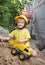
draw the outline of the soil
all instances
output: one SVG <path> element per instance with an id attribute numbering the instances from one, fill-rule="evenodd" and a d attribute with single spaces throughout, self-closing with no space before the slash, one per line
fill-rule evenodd
<path id="1" fill-rule="evenodd" d="M 43 53 L 43 52 L 38 50 L 35 45 L 35 44 L 32 43 L 39 43 L 39 41 L 32 40 L 31 42 L 32 44 L 31 43 L 32 48 L 36 50 L 37 52 L 37 56 L 35 57 L 31 57 L 28 59 L 24 61 L 22 61 L 19 59 L 19 55 L 13 56 L 11 53 L 11 48 L 9 47 L 9 43 L 7 42 L 0 42 L 0 65 L 45 65 L 45 53 Z"/>

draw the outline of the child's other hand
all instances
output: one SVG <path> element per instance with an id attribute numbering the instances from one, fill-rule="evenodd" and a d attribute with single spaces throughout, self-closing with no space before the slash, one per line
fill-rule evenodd
<path id="1" fill-rule="evenodd" d="M 17 42 L 21 43 L 25 43 L 29 41 L 29 39 L 23 39 L 25 40 L 20 40 Z"/>
<path id="2" fill-rule="evenodd" d="M 3 41 L 3 38 L 4 37 L 0 36 L 0 41 Z"/>
<path id="3" fill-rule="evenodd" d="M 0 36 L 0 41 L 5 41 L 6 39 L 6 41 L 10 40 L 10 37 L 6 37 Z"/>
<path id="4" fill-rule="evenodd" d="M 37 56 L 37 54 L 36 50 L 32 50 L 32 56 L 35 57 Z"/>
<path id="5" fill-rule="evenodd" d="M 20 40 L 17 42 L 22 43 L 23 43 L 23 40 Z"/>
<path id="6" fill-rule="evenodd" d="M 4 40 L 8 40 L 7 41 L 11 39 L 10 37 L 4 37 Z"/>
<path id="7" fill-rule="evenodd" d="M 4 37 L 0 36 L 0 40 Z"/>

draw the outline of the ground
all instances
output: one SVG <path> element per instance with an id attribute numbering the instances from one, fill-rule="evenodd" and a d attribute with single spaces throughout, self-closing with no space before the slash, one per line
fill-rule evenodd
<path id="1" fill-rule="evenodd" d="M 9 43 L 7 42 L 0 42 L 0 65 L 45 65 L 45 53 L 42 52 L 37 49 L 34 43 L 39 43 L 39 41 L 33 40 L 31 40 L 31 45 L 33 48 L 34 49 L 37 51 L 37 57 L 32 57 L 24 61 L 21 61 L 18 56 L 17 54 L 17 56 L 13 56 L 11 53 L 11 49 L 9 47 Z"/>

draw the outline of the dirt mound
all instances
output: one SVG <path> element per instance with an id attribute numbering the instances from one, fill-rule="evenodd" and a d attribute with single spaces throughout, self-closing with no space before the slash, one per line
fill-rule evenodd
<path id="1" fill-rule="evenodd" d="M 20 55 L 14 56 L 11 54 L 11 48 L 10 50 L 8 42 L 0 42 L 0 65 L 45 65 L 45 54 L 39 51 L 37 51 L 37 57 L 32 57 L 27 60 L 23 61 L 20 60 L 18 56 Z"/>

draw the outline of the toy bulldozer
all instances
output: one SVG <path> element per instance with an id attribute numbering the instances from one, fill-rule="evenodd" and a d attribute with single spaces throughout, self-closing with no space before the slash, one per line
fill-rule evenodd
<path id="1" fill-rule="evenodd" d="M 22 44 L 17 41 L 12 39 L 13 40 L 9 40 L 10 45 L 12 46 L 11 53 L 12 55 L 16 55 L 19 54 L 19 58 L 20 60 L 24 60 L 30 57 L 32 53 L 32 51 L 29 44 L 29 46 L 25 45 L 25 43 L 22 43 Z"/>

